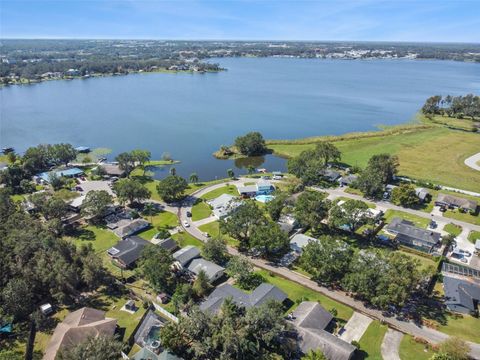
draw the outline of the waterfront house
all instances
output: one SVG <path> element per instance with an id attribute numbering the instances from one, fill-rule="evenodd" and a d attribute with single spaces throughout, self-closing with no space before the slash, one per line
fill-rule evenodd
<path id="1" fill-rule="evenodd" d="M 321 170 L 319 174 L 326 180 L 330 182 L 334 182 L 341 177 L 341 174 L 339 172 L 329 169 L 323 169 L 325 170 Z"/>
<path id="2" fill-rule="evenodd" d="M 135 263 L 141 256 L 143 249 L 151 243 L 137 236 L 132 236 L 120 241 L 114 246 L 107 250 L 108 255 L 122 268 L 131 268 Z"/>
<path id="3" fill-rule="evenodd" d="M 264 180 L 262 180 L 253 185 L 239 186 L 237 187 L 239 194 L 243 197 L 254 197 L 260 195 L 270 195 L 275 189 L 274 185 L 268 181 Z"/>
<path id="4" fill-rule="evenodd" d="M 114 163 L 105 163 L 101 165 L 98 166 L 101 168 L 102 168 L 106 175 L 112 177 L 122 177 L 125 175 L 125 171 L 121 169 L 119 165 Z"/>
<path id="5" fill-rule="evenodd" d="M 290 243 L 290 249 L 299 255 L 301 255 L 303 251 L 303 248 L 309 244 L 311 242 L 318 242 L 318 239 L 308 236 L 304 234 L 296 234 L 291 238 Z"/>
<path id="6" fill-rule="evenodd" d="M 274 300 L 283 303 L 288 297 L 284 292 L 275 286 L 267 283 L 262 283 L 252 292 L 248 294 L 237 288 L 236 288 L 229 284 L 223 284 L 215 289 L 204 302 L 200 305 L 200 309 L 205 312 L 216 313 L 220 310 L 223 303 L 227 298 L 231 298 L 232 301 L 239 306 L 247 308 L 259 306 L 271 300 Z"/>
<path id="7" fill-rule="evenodd" d="M 113 336 L 115 332 L 118 320 L 105 317 L 105 312 L 91 308 L 85 307 L 76 311 L 69 313 L 62 322 L 57 325 L 53 334 L 46 348 L 43 360 L 55 360 L 58 351 L 73 347 L 85 341 L 89 338 L 103 336 Z"/>
<path id="8" fill-rule="evenodd" d="M 395 236 L 395 241 L 403 245 L 415 248 L 422 251 L 429 253 L 433 250 L 434 247 L 439 245 L 441 238 L 441 234 L 433 231 L 416 227 L 412 222 L 398 218 L 393 218 L 386 228 L 387 231 Z"/>
<path id="9" fill-rule="evenodd" d="M 60 170 L 55 170 L 48 172 L 43 172 L 38 174 L 33 178 L 36 180 L 40 180 L 46 182 L 44 183 L 49 183 L 51 178 L 54 176 L 57 177 L 62 177 L 73 178 L 78 177 L 84 175 L 84 171 L 78 168 L 74 167 L 73 168 L 69 168 Z"/>
<path id="10" fill-rule="evenodd" d="M 304 301 L 296 308 L 290 316 L 290 321 L 297 330 L 299 339 L 299 346 L 302 353 L 305 354 L 312 350 L 321 350 L 327 359 L 332 360 L 351 360 L 355 352 L 356 347 L 332 334 L 326 330 L 334 317 L 317 302 Z"/>
<path id="11" fill-rule="evenodd" d="M 451 195 L 444 194 L 440 193 L 435 201 L 435 205 L 443 207 L 453 208 L 457 208 L 462 211 L 466 212 L 475 213 L 478 205 L 476 201 L 455 196 Z"/>
<path id="12" fill-rule="evenodd" d="M 202 271 L 205 273 L 210 283 L 211 283 L 219 279 L 224 273 L 224 268 L 210 261 L 206 260 L 202 258 L 195 258 L 190 262 L 188 266 L 188 270 L 196 276 Z"/>

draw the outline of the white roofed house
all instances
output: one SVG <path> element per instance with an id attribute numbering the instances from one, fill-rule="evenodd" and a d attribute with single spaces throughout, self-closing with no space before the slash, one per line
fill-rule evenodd
<path id="1" fill-rule="evenodd" d="M 303 252 L 303 248 L 309 244 L 311 242 L 318 242 L 318 239 L 302 234 L 296 234 L 291 238 L 290 242 L 290 246 L 291 250 L 300 255 Z"/>
<path id="2" fill-rule="evenodd" d="M 206 260 L 202 258 L 197 258 L 192 260 L 188 266 L 188 270 L 196 276 L 202 271 L 205 273 L 211 283 L 219 279 L 224 273 L 224 268 L 210 261 Z"/>
<path id="3" fill-rule="evenodd" d="M 208 205 L 211 206 L 214 217 L 218 219 L 221 219 L 227 216 L 235 210 L 242 202 L 238 200 L 233 196 L 229 194 L 223 194 L 218 197 L 207 202 Z"/>

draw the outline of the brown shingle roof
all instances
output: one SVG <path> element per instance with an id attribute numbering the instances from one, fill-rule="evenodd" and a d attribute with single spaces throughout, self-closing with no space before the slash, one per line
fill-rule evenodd
<path id="1" fill-rule="evenodd" d="M 117 319 L 105 318 L 105 312 L 98 310 L 84 307 L 67 315 L 62 323 L 58 324 L 51 338 L 44 355 L 43 360 L 54 360 L 58 351 L 66 347 L 70 347 L 78 344 L 90 337 L 97 337 L 100 335 L 112 336 L 115 332 Z"/>

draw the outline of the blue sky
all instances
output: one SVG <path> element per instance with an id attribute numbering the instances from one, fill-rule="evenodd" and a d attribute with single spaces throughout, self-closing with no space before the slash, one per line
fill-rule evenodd
<path id="1" fill-rule="evenodd" d="M 329 1 L 235 0 L 177 0 L 173 1 L 151 0 L 47 0 L 0 0 L 0 38 L 102 38 L 163 39 L 306 40 L 361 40 L 386 41 L 480 42 L 480 0 L 475 0 L 333 0 Z"/>

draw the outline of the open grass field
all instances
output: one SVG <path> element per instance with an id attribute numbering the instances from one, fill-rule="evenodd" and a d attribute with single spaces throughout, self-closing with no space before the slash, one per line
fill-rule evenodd
<path id="1" fill-rule="evenodd" d="M 408 256 L 413 259 L 418 260 L 420 263 L 420 267 L 421 269 L 425 269 L 431 266 L 436 267 L 437 263 L 432 259 L 428 258 L 424 256 L 417 255 L 410 252 L 405 251 L 401 250 L 395 250 L 398 252 Z"/>
<path id="2" fill-rule="evenodd" d="M 400 211 L 394 210 L 388 209 L 390 210 L 387 210 L 384 216 L 386 224 L 391 222 L 393 218 L 398 217 L 412 222 L 419 227 L 423 228 L 427 228 L 427 227 L 429 223 L 429 219 L 424 218 L 408 213 Z"/>
<path id="3" fill-rule="evenodd" d="M 235 185 L 227 185 L 226 186 L 213 190 L 201 196 L 201 198 L 208 201 L 214 199 L 223 194 L 229 194 L 233 196 L 238 196 L 239 194 Z"/>
<path id="4" fill-rule="evenodd" d="M 337 141 L 333 137 L 332 140 L 342 153 L 342 162 L 354 166 L 364 167 L 373 154 L 386 153 L 398 155 L 400 164 L 400 174 L 417 179 L 422 179 L 444 185 L 475 191 L 480 191 L 480 172 L 471 169 L 463 163 L 466 158 L 480 151 L 480 134 L 452 130 L 439 126 L 429 128 L 419 128 L 414 131 L 407 130 L 391 135 L 386 135 L 362 137 Z M 293 140 L 292 143 L 276 143 L 267 145 L 277 154 L 286 157 L 296 156 L 302 151 L 314 147 L 316 142 L 306 143 L 297 143 Z"/>
<path id="5" fill-rule="evenodd" d="M 238 246 L 238 241 L 227 235 L 223 234 L 221 234 L 218 221 L 216 221 L 203 225 L 201 225 L 198 229 L 203 232 L 207 233 L 213 238 L 220 237 L 224 239 L 227 243 L 227 244 L 235 247 Z"/>
<path id="6" fill-rule="evenodd" d="M 419 118 L 425 123 L 432 123 L 446 126 L 450 128 L 467 131 L 473 131 L 477 128 L 474 126 L 475 122 L 470 119 L 459 119 L 451 117 L 440 115 L 436 115 L 432 117 L 434 118 L 429 119 L 422 115 L 419 115 Z"/>
<path id="7" fill-rule="evenodd" d="M 208 204 L 207 205 L 204 201 L 200 201 L 192 207 L 192 221 L 196 221 L 204 219 L 210 216 L 212 212 Z"/>
<path id="8" fill-rule="evenodd" d="M 471 231 L 468 236 L 468 240 L 473 243 L 475 243 L 477 239 L 480 239 L 480 232 L 478 231 Z"/>
<path id="9" fill-rule="evenodd" d="M 350 308 L 327 297 L 315 291 L 309 289 L 301 285 L 278 276 L 274 276 L 265 270 L 259 270 L 258 272 L 265 280 L 267 282 L 276 286 L 286 293 L 288 297 L 293 303 L 289 311 L 293 310 L 298 305 L 296 301 L 317 301 L 327 310 L 334 308 L 337 310 L 337 318 L 346 321 L 353 315 L 353 310 Z"/>
<path id="10" fill-rule="evenodd" d="M 453 314 L 446 314 L 446 320 L 439 324 L 437 330 L 445 333 L 449 335 L 456 336 L 465 340 L 480 343 L 480 319 L 473 317 L 469 315 Z"/>
<path id="11" fill-rule="evenodd" d="M 358 351 L 355 357 L 356 360 L 362 359 L 377 360 L 383 360 L 381 353 L 381 345 L 387 329 L 387 325 L 381 325 L 379 321 L 373 321 L 369 326 L 364 334 L 359 341 L 360 345 L 360 351 Z"/>
<path id="12" fill-rule="evenodd" d="M 431 348 L 425 345 L 415 341 L 411 335 L 404 335 L 400 344 L 399 353 L 401 360 L 409 360 L 413 359 L 418 360 L 428 360 L 432 357 L 435 352 L 431 350 Z"/>

